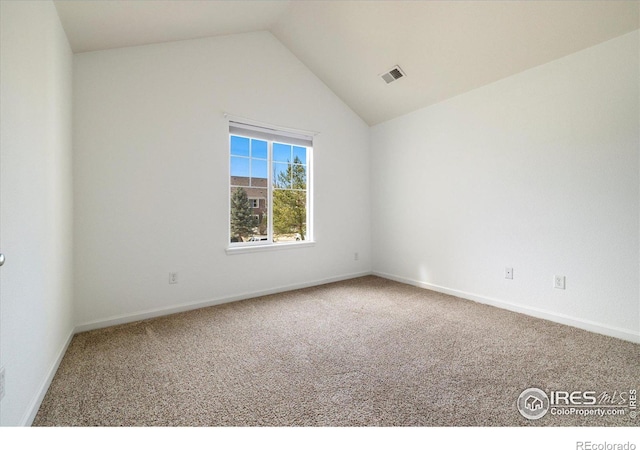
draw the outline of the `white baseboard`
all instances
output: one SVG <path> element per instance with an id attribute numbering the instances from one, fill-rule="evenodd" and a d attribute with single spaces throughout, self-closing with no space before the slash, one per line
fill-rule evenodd
<path id="1" fill-rule="evenodd" d="M 624 329 L 603 324 L 584 319 L 580 319 L 563 314 L 528 306 L 519 305 L 505 301 L 440 286 L 395 275 L 377 271 L 373 271 L 372 274 L 383 278 L 450 295 L 512 311 L 570 326 L 616 338 L 636 343 L 640 343 L 640 333 L 632 330 Z"/>
<path id="2" fill-rule="evenodd" d="M 183 312 L 257 297 L 274 294 L 346 280 L 373 274 L 369 271 L 341 275 L 302 283 L 288 285 L 264 290 L 248 292 L 236 295 L 214 299 L 205 300 L 184 304 L 137 312 L 136 313 L 120 315 L 100 320 L 88 322 L 77 326 L 74 331 L 77 333 L 117 325 Z"/>
<path id="3" fill-rule="evenodd" d="M 378 271 L 366 271 L 346 275 L 326 278 L 303 283 L 289 285 L 265 290 L 248 292 L 237 295 L 144 311 L 132 314 L 121 315 L 102 320 L 90 322 L 76 326 L 70 333 L 57 355 L 21 422 L 21 426 L 31 426 L 63 358 L 73 337 L 77 333 L 176 313 L 267 295 L 326 284 L 369 275 L 373 275 L 422 288 L 431 290 L 539 318 L 636 343 L 640 343 L 640 333 L 587 320 L 579 319 L 562 314 L 531 307 L 519 305 L 466 292 L 457 290 Z"/>
<path id="4" fill-rule="evenodd" d="M 69 334 L 65 342 L 58 352 L 58 353 L 53 363 L 49 369 L 46 377 L 41 384 L 36 395 L 31 402 L 23 418 L 20 422 L 19 426 L 31 426 L 36 416 L 38 411 L 55 375 L 62 360 L 68 348 L 75 333 L 75 328 Z"/>
<path id="5" fill-rule="evenodd" d="M 46 377 L 41 384 L 36 395 L 31 402 L 18 426 L 31 426 L 63 358 L 75 334 L 80 332 L 147 319 L 200 308 L 267 295 L 273 294 L 355 278 L 372 274 L 370 270 L 346 275 L 316 280 L 309 282 L 290 285 L 266 290 L 249 292 L 233 296 L 168 307 L 145 311 L 133 314 L 115 316 L 104 320 L 96 321 L 77 326 L 70 332 L 64 344 L 60 349 L 53 363 L 49 369 Z"/>

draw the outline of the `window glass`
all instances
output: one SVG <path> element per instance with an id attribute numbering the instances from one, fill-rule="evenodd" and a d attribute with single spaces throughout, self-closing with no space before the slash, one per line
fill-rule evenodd
<path id="1" fill-rule="evenodd" d="M 273 245 L 310 240 L 308 229 L 309 201 L 308 171 L 311 147 L 307 147 L 279 142 L 278 135 L 271 139 L 258 139 L 250 133 L 245 136 L 230 132 L 230 244 L 235 245 Z"/>

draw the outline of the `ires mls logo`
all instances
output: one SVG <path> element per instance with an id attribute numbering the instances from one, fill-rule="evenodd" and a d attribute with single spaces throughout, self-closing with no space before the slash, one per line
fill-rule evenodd
<path id="1" fill-rule="evenodd" d="M 528 388 L 523 391 L 518 398 L 517 403 L 518 410 L 523 417 L 532 420 L 536 420 L 543 417 L 549 411 L 550 402 L 546 393 L 540 389 L 536 388 Z"/>
<path id="2" fill-rule="evenodd" d="M 596 405 L 597 403 L 596 391 L 574 391 L 570 393 L 566 391 L 551 391 L 550 400 L 551 404 L 555 406 L 562 405 Z"/>
<path id="3" fill-rule="evenodd" d="M 634 420 L 637 416 L 637 389 L 603 392 L 599 393 L 593 390 L 585 391 L 550 391 L 549 395 L 541 389 L 535 388 L 528 388 L 523 391 L 518 398 L 517 403 L 518 410 L 522 416 L 530 420 L 536 420 L 542 418 L 548 413 L 557 416 L 573 415 L 602 417 L 607 416 L 627 416 Z"/>
<path id="4" fill-rule="evenodd" d="M 530 394 L 525 400 L 525 406 L 531 411 L 535 411 L 539 410 L 543 408 L 543 401 L 539 398 L 535 396 Z"/>

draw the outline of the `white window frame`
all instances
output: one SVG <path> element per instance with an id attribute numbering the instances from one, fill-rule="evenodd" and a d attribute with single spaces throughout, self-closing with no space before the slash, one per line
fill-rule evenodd
<path id="1" fill-rule="evenodd" d="M 229 255 L 263 251 L 282 250 L 315 246 L 313 231 L 314 216 L 313 211 L 313 138 L 317 133 L 289 129 L 242 119 L 235 119 L 230 116 L 225 115 L 229 120 L 229 127 L 227 153 L 229 164 L 229 180 L 231 180 L 231 136 L 262 140 L 267 142 L 267 211 L 269 222 L 267 229 L 268 241 L 248 242 L 228 242 L 226 251 Z M 306 173 L 306 210 L 307 214 L 306 227 L 306 241 L 278 242 L 273 241 L 273 178 L 272 174 L 273 168 L 273 146 L 274 142 L 307 148 Z M 227 241 L 231 233 L 230 211 L 231 207 L 231 183 L 229 182 L 227 217 L 228 228 Z"/>

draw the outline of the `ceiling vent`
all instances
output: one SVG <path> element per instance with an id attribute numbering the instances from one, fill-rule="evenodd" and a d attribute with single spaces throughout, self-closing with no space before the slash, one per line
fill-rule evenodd
<path id="1" fill-rule="evenodd" d="M 381 75 L 380 75 L 383 80 L 388 84 L 389 84 L 397 80 L 406 76 L 405 74 L 400 67 L 396 65 L 392 69 L 385 73 Z"/>

